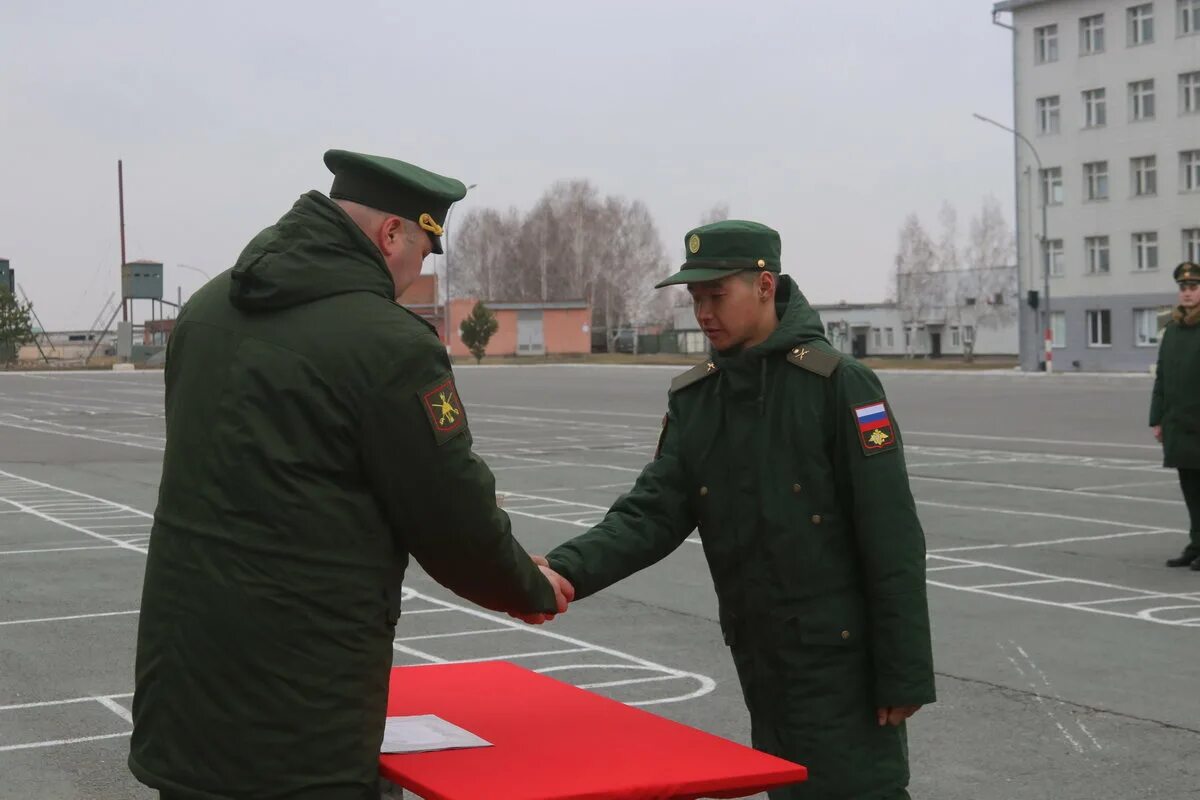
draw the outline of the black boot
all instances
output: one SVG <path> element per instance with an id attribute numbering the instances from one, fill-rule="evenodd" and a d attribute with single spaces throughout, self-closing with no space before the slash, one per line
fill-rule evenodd
<path id="1" fill-rule="evenodd" d="M 1166 561 L 1166 566 L 1174 568 L 1181 567 L 1192 567 L 1200 572 L 1200 555 L 1189 545 L 1179 557 L 1171 558 Z"/>

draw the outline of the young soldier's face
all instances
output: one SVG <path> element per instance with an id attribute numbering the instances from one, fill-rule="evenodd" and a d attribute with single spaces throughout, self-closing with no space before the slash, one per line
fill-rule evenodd
<path id="1" fill-rule="evenodd" d="M 688 290 L 692 297 L 694 311 L 697 321 L 713 348 L 718 351 L 726 351 L 743 344 L 753 336 L 759 323 L 761 303 L 756 285 L 737 273 L 720 280 L 701 283 L 688 284 Z"/>
<path id="2" fill-rule="evenodd" d="M 1193 308 L 1200 304 L 1200 283 L 1190 282 L 1179 284 L 1179 291 L 1180 305 L 1186 308 Z"/>

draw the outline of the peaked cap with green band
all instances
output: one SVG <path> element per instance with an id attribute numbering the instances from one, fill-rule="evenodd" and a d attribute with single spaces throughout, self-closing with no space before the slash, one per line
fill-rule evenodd
<path id="1" fill-rule="evenodd" d="M 451 205 L 465 196 L 467 189 L 461 181 L 436 174 L 414 165 L 395 159 L 340 150 L 328 150 L 323 160 L 335 177 L 329 194 L 331 198 L 351 201 L 413 221 L 426 231 L 432 241 L 432 253 L 442 254 L 441 237 L 447 214 Z"/>
<path id="2" fill-rule="evenodd" d="M 695 228 L 685 235 L 686 260 L 679 271 L 657 284 L 656 288 L 679 284 L 696 283 L 718 280 L 743 270 L 761 270 L 779 273 L 781 269 L 781 244 L 778 232 L 760 223 L 740 220 L 727 220 Z"/>
<path id="3" fill-rule="evenodd" d="M 1179 284 L 1189 284 L 1200 283 L 1200 265 L 1190 261 L 1186 261 L 1179 264 L 1175 269 L 1173 275 L 1175 281 Z"/>

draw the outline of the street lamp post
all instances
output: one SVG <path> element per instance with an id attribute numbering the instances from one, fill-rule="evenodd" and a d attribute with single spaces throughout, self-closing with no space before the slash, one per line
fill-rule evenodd
<path id="1" fill-rule="evenodd" d="M 451 263 L 450 220 L 455 207 L 453 204 L 447 212 L 446 222 L 444 226 L 445 275 L 443 319 L 445 343 L 449 350 L 451 342 L 450 311 L 450 269 Z M 466 187 L 466 191 L 476 188 L 478 184 L 472 184 Z"/>
<path id="2" fill-rule="evenodd" d="M 1045 369 L 1047 373 L 1052 373 L 1052 334 L 1050 308 L 1050 268 L 1047 233 L 1047 187 L 1040 183 L 1045 180 L 1045 174 L 1039 154 L 1033 144 L 1022 134 L 1016 130 L 975 112 L 974 117 L 979 120 L 988 123 L 1012 134 L 1025 144 L 1033 154 L 1038 167 L 1038 178 L 1041 196 L 1041 234 L 1043 269 L 1043 296 L 1041 307 L 1044 318 L 1044 349 Z"/>

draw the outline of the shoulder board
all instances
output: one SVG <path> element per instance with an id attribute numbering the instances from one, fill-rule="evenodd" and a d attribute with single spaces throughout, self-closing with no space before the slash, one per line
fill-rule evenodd
<path id="1" fill-rule="evenodd" d="M 811 346 L 800 345 L 790 350 L 787 356 L 787 361 L 794 365 L 824 377 L 829 377 L 840 365 L 842 358 L 840 354 Z"/>
<path id="2" fill-rule="evenodd" d="M 407 313 L 416 320 L 420 322 L 432 332 L 436 335 L 438 332 L 436 327 L 425 318 L 398 302 L 394 302 L 395 305 Z"/>
<path id="3" fill-rule="evenodd" d="M 710 360 L 701 363 L 674 378 L 671 383 L 670 392 L 674 393 L 709 376 L 717 373 L 719 368 Z"/>

